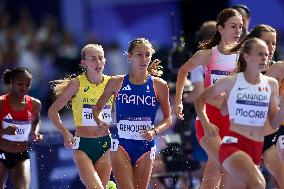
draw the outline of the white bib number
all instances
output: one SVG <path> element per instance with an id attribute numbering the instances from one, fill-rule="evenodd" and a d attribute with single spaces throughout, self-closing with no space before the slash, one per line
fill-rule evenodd
<path id="1" fill-rule="evenodd" d="M 284 135 L 280 135 L 282 136 L 279 136 L 278 141 L 279 142 L 279 146 L 281 150 L 284 149 Z"/>
<path id="2" fill-rule="evenodd" d="M 111 139 L 111 146 L 110 151 L 117 151 L 118 149 L 119 141 L 116 139 Z"/>
<path id="3" fill-rule="evenodd" d="M 238 138 L 237 138 L 230 136 L 224 136 L 222 140 L 223 145 L 224 144 L 228 144 L 237 143 L 238 142 Z"/>
<path id="4" fill-rule="evenodd" d="M 93 109 L 93 105 L 85 105 L 83 106 L 82 115 L 82 125 L 91 126 L 97 126 L 96 122 L 94 120 L 92 111 Z M 112 120 L 111 113 L 111 107 L 109 106 L 105 106 L 102 110 L 101 115 L 100 113 L 99 118 L 103 120 L 105 122 L 109 124 L 110 124 Z"/>
<path id="5" fill-rule="evenodd" d="M 141 131 L 145 130 L 152 129 L 154 126 L 151 121 L 146 121 L 142 120 L 140 121 L 120 120 L 118 124 L 117 122 L 118 134 L 120 138 L 138 140 L 145 140 L 141 135 Z"/>
<path id="6" fill-rule="evenodd" d="M 231 74 L 230 73 L 230 72 L 225 71 L 213 70 L 211 72 L 211 85 L 212 85 L 218 81 L 218 80 L 223 78 Z"/>
<path id="7" fill-rule="evenodd" d="M 155 158 L 156 150 L 156 145 L 153 147 L 151 147 L 150 158 L 152 160 L 156 159 Z"/>
<path id="8" fill-rule="evenodd" d="M 80 137 L 74 137 L 74 141 L 75 140 L 73 145 L 72 148 L 73 149 L 79 149 Z"/>
<path id="9" fill-rule="evenodd" d="M 31 125 L 31 121 L 24 121 L 6 120 L 5 122 L 5 119 L 2 123 L 3 129 L 5 129 L 10 126 L 15 126 L 17 127 L 15 135 L 6 135 L 6 134 L 1 137 L 7 140 L 16 141 L 28 141 L 28 138 L 30 133 Z"/>

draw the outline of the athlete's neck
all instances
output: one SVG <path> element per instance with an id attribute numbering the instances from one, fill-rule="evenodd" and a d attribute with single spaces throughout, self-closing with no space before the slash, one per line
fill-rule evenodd
<path id="1" fill-rule="evenodd" d="M 20 96 L 16 94 L 13 92 L 12 92 L 8 94 L 9 97 L 9 101 L 12 102 L 19 103 L 20 104 L 25 103 L 25 96 Z"/>
<path id="2" fill-rule="evenodd" d="M 221 41 L 217 46 L 218 51 L 223 54 L 226 55 L 230 55 L 231 54 L 228 50 L 229 47 L 232 46 L 232 43 Z"/>
<path id="3" fill-rule="evenodd" d="M 139 72 L 133 73 L 135 72 L 130 72 L 129 75 L 129 79 L 133 84 L 137 84 L 140 85 L 146 83 L 148 76 L 148 72 Z"/>
<path id="4" fill-rule="evenodd" d="M 99 74 L 94 72 L 94 73 L 89 72 L 85 74 L 87 75 L 86 76 L 89 82 L 94 84 L 98 84 L 97 85 L 102 83 L 103 81 L 103 74 Z"/>
<path id="5" fill-rule="evenodd" d="M 260 83 L 260 72 L 252 72 L 247 70 L 242 73 L 244 73 L 244 77 L 247 82 L 254 85 Z"/>

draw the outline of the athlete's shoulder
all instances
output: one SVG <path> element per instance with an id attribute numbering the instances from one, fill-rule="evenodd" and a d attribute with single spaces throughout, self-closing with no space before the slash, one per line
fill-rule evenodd
<path id="1" fill-rule="evenodd" d="M 277 61 L 276 63 L 271 65 L 271 68 L 277 70 L 279 70 L 277 71 L 283 73 L 284 71 L 284 61 Z"/>
<path id="2" fill-rule="evenodd" d="M 279 61 L 271 65 L 266 73 L 266 75 L 274 77 L 276 77 L 283 74 L 284 70 L 284 61 Z"/>
<path id="3" fill-rule="evenodd" d="M 202 56 L 210 57 L 212 54 L 212 49 L 201 49 L 203 50 L 198 50 L 193 56 L 197 57 L 201 56 L 204 57 Z"/>
<path id="4" fill-rule="evenodd" d="M 104 93 L 115 93 L 119 90 L 122 85 L 122 83 L 124 79 L 125 75 L 114 75 L 113 77 L 112 75 L 108 82 L 104 90 Z"/>
<path id="5" fill-rule="evenodd" d="M 34 97 L 30 96 L 32 103 L 37 104 L 41 104 L 41 101 L 38 99 Z"/>
<path id="6" fill-rule="evenodd" d="M 195 62 L 199 62 L 199 64 L 203 65 L 207 64 L 209 59 L 211 58 L 212 54 L 212 50 L 210 49 L 204 49 L 202 50 L 197 51 L 193 56 L 192 55 L 191 61 Z"/>
<path id="7" fill-rule="evenodd" d="M 118 83 L 122 81 L 123 81 L 123 80 L 125 76 L 126 75 L 113 75 L 115 76 L 111 76 L 109 81 L 111 82 Z"/>
<path id="8" fill-rule="evenodd" d="M 269 81 L 276 82 L 278 81 L 273 77 L 268 75 L 262 75 L 262 77 Z"/>
<path id="9" fill-rule="evenodd" d="M 78 77 L 74 77 L 76 78 L 73 78 L 69 81 L 68 86 L 72 86 L 72 87 L 76 86 L 80 86 L 80 79 Z"/>
<path id="10" fill-rule="evenodd" d="M 265 75 L 262 76 L 267 80 L 267 81 L 270 85 L 272 87 L 277 87 L 278 86 L 278 82 L 277 79 L 276 79 L 273 77 Z"/>
<path id="11" fill-rule="evenodd" d="M 162 85 L 167 85 L 167 82 L 163 79 L 159 77 L 152 76 L 152 80 L 156 83 Z"/>
<path id="12" fill-rule="evenodd" d="M 35 113 L 39 113 L 41 109 L 41 101 L 38 99 L 31 96 L 29 96 L 31 100 L 32 104 L 32 108 Z"/>
<path id="13" fill-rule="evenodd" d="M 164 95 L 169 93 L 169 88 L 167 82 L 161 78 L 157 77 L 153 77 L 153 81 L 155 90 L 159 96 L 159 94 L 163 94 Z"/>
<path id="14" fill-rule="evenodd" d="M 36 106 L 40 107 L 41 105 L 41 101 L 38 99 L 30 96 L 31 100 L 33 105 Z"/>
<path id="15" fill-rule="evenodd" d="M 111 76 L 103 74 L 103 78 L 110 79 L 111 77 Z"/>
<path id="16" fill-rule="evenodd" d="M 281 61 L 278 61 L 274 64 L 271 65 L 275 65 L 284 67 L 284 61 L 282 59 Z"/>
<path id="17" fill-rule="evenodd" d="M 120 74 L 122 75 L 117 75 L 109 76 L 113 79 L 123 78 L 127 75 L 123 74 Z"/>

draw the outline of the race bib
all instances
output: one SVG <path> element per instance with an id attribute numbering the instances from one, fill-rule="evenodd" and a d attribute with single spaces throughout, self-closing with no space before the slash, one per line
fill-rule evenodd
<path id="1" fill-rule="evenodd" d="M 283 150 L 284 148 L 284 135 L 280 135 L 282 136 L 279 136 L 278 140 L 280 149 Z"/>
<path id="2" fill-rule="evenodd" d="M 211 85 L 212 85 L 218 81 L 218 80 L 223 78 L 231 74 L 231 72 L 225 71 L 216 70 L 212 70 L 211 73 Z"/>
<path id="3" fill-rule="evenodd" d="M 141 136 L 141 132 L 144 130 L 148 130 L 154 128 L 154 125 L 152 125 L 152 122 L 150 118 L 130 118 L 127 120 L 121 120 L 117 123 L 118 133 L 118 134 L 120 138 L 138 140 L 146 140 L 142 137 Z"/>
<path id="4" fill-rule="evenodd" d="M 72 147 L 70 148 L 75 149 L 79 149 L 80 137 L 76 137 L 78 136 L 74 137 L 74 141 L 75 140 Z"/>
<path id="5" fill-rule="evenodd" d="M 111 146 L 110 151 L 117 151 L 118 149 L 119 141 L 116 139 L 111 139 Z"/>
<path id="6" fill-rule="evenodd" d="M 2 123 L 3 129 L 5 129 L 9 126 L 15 126 L 17 127 L 16 131 L 16 135 L 6 135 L 6 134 L 1 137 L 7 140 L 16 141 L 28 141 L 28 139 L 31 127 L 32 122 L 30 121 L 23 121 L 7 120 L 3 120 Z"/>
<path id="7" fill-rule="evenodd" d="M 155 158 L 156 150 L 156 145 L 153 147 L 151 147 L 150 158 L 152 160 L 156 159 Z"/>
<path id="8" fill-rule="evenodd" d="M 223 145 L 224 144 L 228 144 L 237 143 L 238 142 L 238 138 L 230 136 L 224 136 L 222 140 Z"/>
<path id="9" fill-rule="evenodd" d="M 92 112 L 94 105 L 83 104 L 82 115 L 82 125 L 93 126 L 97 126 L 97 125 L 93 117 L 93 113 Z M 102 110 L 100 115 L 99 116 L 100 119 L 109 124 L 110 124 L 112 120 L 111 113 L 111 106 L 105 106 Z"/>

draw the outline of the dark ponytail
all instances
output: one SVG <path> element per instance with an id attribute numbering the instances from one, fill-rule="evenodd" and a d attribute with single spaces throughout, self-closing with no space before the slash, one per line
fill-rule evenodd
<path id="1" fill-rule="evenodd" d="M 212 38 L 208 41 L 203 41 L 199 43 L 198 48 L 199 49 L 201 50 L 206 49 L 210 49 L 215 46 L 218 45 L 221 40 L 221 35 L 218 30 L 217 32 L 216 30 L 216 32 L 213 37 L 214 38 Z"/>
<path id="2" fill-rule="evenodd" d="M 32 77 L 32 73 L 26 68 L 24 67 L 17 67 L 11 70 L 7 69 L 4 71 L 2 81 L 4 85 L 10 85 L 15 78 L 19 77 L 20 74 L 26 74 L 31 77 Z"/>

